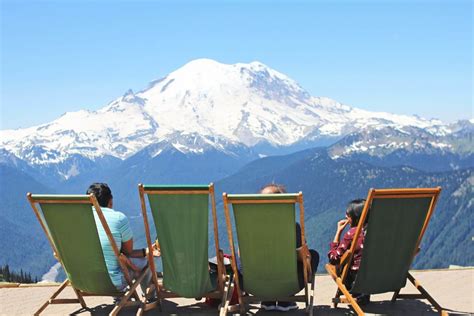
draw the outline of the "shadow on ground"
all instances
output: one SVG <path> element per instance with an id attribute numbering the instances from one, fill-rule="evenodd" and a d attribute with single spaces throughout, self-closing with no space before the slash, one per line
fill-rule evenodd
<path id="1" fill-rule="evenodd" d="M 369 315 L 424 315 L 428 316 L 440 314 L 433 309 L 431 305 L 421 301 L 407 300 L 400 300 L 395 303 L 388 301 L 383 301 L 373 302 L 363 307 L 364 312 Z M 216 308 L 212 308 L 202 302 L 197 302 L 193 304 L 183 306 L 171 301 L 163 300 L 161 312 L 157 309 L 148 311 L 143 315 L 217 315 L 219 314 Z M 337 309 L 327 305 L 318 305 L 314 307 L 314 314 L 319 316 L 356 315 L 346 304 L 340 304 Z M 259 305 L 251 305 L 251 308 L 247 315 L 271 316 L 296 315 L 307 315 L 303 308 L 296 310 L 287 312 L 271 311 L 266 311 L 259 309 Z M 87 309 L 80 308 L 70 315 L 88 315 L 89 312 L 92 315 L 107 315 L 113 310 L 113 305 L 107 305 L 103 304 Z M 126 308 L 121 311 L 120 315 L 135 315 L 138 308 Z M 448 310 L 449 315 L 473 315 L 467 312 Z M 233 315 L 239 315 L 238 313 Z"/>

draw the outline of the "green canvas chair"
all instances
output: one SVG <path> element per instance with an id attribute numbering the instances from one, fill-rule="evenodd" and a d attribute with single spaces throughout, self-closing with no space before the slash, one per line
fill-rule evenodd
<path id="1" fill-rule="evenodd" d="M 245 313 L 250 303 L 266 301 L 298 301 L 305 302 L 307 311 L 312 315 L 313 309 L 315 278 L 315 271 L 310 271 L 309 253 L 305 240 L 303 194 L 228 194 L 224 193 L 223 198 L 228 234 L 232 255 L 232 266 L 234 273 L 234 284 L 238 294 L 238 305 L 230 306 L 227 298 L 225 305 L 221 307 L 221 315 L 225 315 L 229 311 L 240 309 L 240 313 Z M 297 266 L 296 236 L 295 232 L 296 218 L 295 204 L 299 204 L 299 209 L 303 255 L 305 290 L 304 295 L 298 295 L 299 289 Z M 236 245 L 232 228 L 229 205 L 231 205 L 233 212 L 243 279 L 241 280 L 238 273 Z M 243 291 L 249 294 L 244 296 Z"/>
<path id="2" fill-rule="evenodd" d="M 133 283 L 128 274 L 128 270 L 120 260 L 120 253 L 100 207 L 94 195 L 39 195 L 28 193 L 27 197 L 41 226 L 44 231 L 57 259 L 63 267 L 67 277 L 54 294 L 36 311 L 34 315 L 38 315 L 50 304 L 79 303 L 83 308 L 87 307 L 83 296 L 107 296 L 122 297 L 109 315 L 116 315 L 124 307 L 146 305 L 135 290 L 144 277 L 147 267 L 143 269 L 138 278 Z M 94 217 L 95 210 L 105 231 L 119 262 L 129 287 L 123 291 L 119 291 L 111 281 L 106 265 Z M 56 298 L 69 284 L 78 298 L 72 299 L 60 299 Z"/>
<path id="3" fill-rule="evenodd" d="M 160 304 L 162 299 L 174 297 L 195 298 L 200 298 L 204 297 L 222 299 L 226 295 L 225 290 L 229 287 L 225 286 L 226 279 L 222 251 L 219 246 L 214 188 L 212 183 L 208 185 L 139 185 L 139 191 L 148 247 L 152 249 L 152 241 L 147 212 L 147 201 L 150 208 L 153 222 L 159 243 L 163 268 L 162 279 L 158 279 L 154 262 L 151 255 L 148 258 L 153 277 L 151 287 L 157 290 L 157 294 Z M 212 220 L 217 261 L 217 274 L 210 273 L 208 260 L 209 228 L 209 201 L 211 202 Z"/>
<path id="4" fill-rule="evenodd" d="M 392 299 L 395 303 L 396 298 L 426 299 L 442 314 L 447 314 L 442 308 L 410 273 L 409 269 L 415 256 L 418 252 L 421 241 L 435 207 L 441 188 L 415 189 L 370 189 L 354 238 L 354 241 L 360 236 L 367 217 L 368 219 L 361 264 L 350 293 L 344 283 L 351 265 L 356 243 L 352 242 L 350 249 L 342 256 L 339 267 L 329 264 L 325 267 L 337 284 L 338 290 L 333 301 L 335 307 L 340 303 L 348 303 L 355 310 L 358 315 L 365 315 L 351 293 L 378 294 L 376 293 L 395 292 Z M 405 287 L 407 278 L 421 294 L 399 294 L 400 290 Z"/>

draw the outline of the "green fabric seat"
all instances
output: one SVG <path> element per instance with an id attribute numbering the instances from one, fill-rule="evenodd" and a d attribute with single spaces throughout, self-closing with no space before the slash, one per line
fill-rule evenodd
<path id="1" fill-rule="evenodd" d="M 312 313 L 313 298 L 314 292 L 314 274 L 307 276 L 308 283 L 313 283 L 312 293 L 305 284 L 306 295 L 296 295 L 300 290 L 298 281 L 296 241 L 295 229 L 296 225 L 296 213 L 295 204 L 299 204 L 300 222 L 304 247 L 306 247 L 304 233 L 304 211 L 302 194 L 286 194 L 224 194 L 224 204 L 229 240 L 231 246 L 235 285 L 239 296 L 240 312 L 244 313 L 246 309 L 246 304 L 253 302 L 270 301 L 303 301 L 310 307 L 309 312 Z M 241 265 L 240 276 L 238 275 L 237 248 L 238 246 Z M 236 235 L 236 241 L 233 233 L 232 220 L 234 220 Z M 232 206 L 233 217 L 231 218 L 229 205 Z M 250 296 L 242 296 L 244 290 Z M 305 261 L 305 272 L 309 263 Z M 227 307 L 224 308 L 227 313 Z"/>
<path id="2" fill-rule="evenodd" d="M 146 270 L 145 268 L 135 283 L 129 281 L 129 288 L 123 292 L 118 290 L 111 281 L 106 265 L 93 212 L 97 212 L 99 216 L 105 220 L 101 221 L 105 231 L 111 233 L 95 197 L 91 195 L 41 195 L 28 193 L 27 197 L 54 251 L 66 274 L 67 278 L 60 286 L 58 290 L 39 308 L 35 315 L 39 315 L 49 304 L 60 303 L 79 303 L 86 309 L 86 305 L 82 295 L 108 296 L 125 297 L 122 301 L 118 303 L 110 314 L 115 316 L 123 306 L 137 306 L 146 303 L 139 298 L 135 290 L 138 284 L 144 277 Z M 78 299 L 55 299 L 69 283 L 74 290 Z M 119 249 L 110 234 L 110 242 L 115 246 L 118 261 Z M 128 300 L 133 296 L 135 301 Z"/>
<path id="3" fill-rule="evenodd" d="M 140 185 L 140 193 L 143 208 L 146 194 L 160 247 L 163 266 L 163 288 L 179 297 L 196 298 L 207 296 L 209 292 L 219 291 L 219 282 L 211 280 L 208 261 L 209 227 L 209 206 L 210 197 L 213 202 L 214 212 L 215 208 L 212 183 L 211 185 Z M 151 241 L 150 235 L 155 233 L 147 230 L 147 238 Z M 145 220 L 147 218 L 146 209 L 142 209 Z M 216 241 L 216 252 L 218 252 L 218 241 Z"/>
<path id="4" fill-rule="evenodd" d="M 412 198 L 378 199 L 373 200 L 370 211 L 367 232 L 365 237 L 363 254 L 359 271 L 352 291 L 358 293 L 376 294 L 399 290 L 406 285 L 407 276 L 417 245 L 418 238 L 426 218 L 432 198 Z"/>
<path id="5" fill-rule="evenodd" d="M 52 204 L 39 202 L 45 223 L 63 265 L 67 277 L 75 288 L 88 293 L 105 294 L 109 294 L 114 293 L 118 295 L 123 295 L 113 284 L 109 276 L 105 262 L 93 214 L 92 204 L 72 204 L 68 203 Z M 32 199 L 45 200 L 53 200 L 72 201 L 76 200 L 89 201 L 89 196 L 85 195 L 81 196 L 41 195 L 32 195 Z"/>
<path id="6" fill-rule="evenodd" d="M 289 296 L 299 292 L 297 269 L 295 222 L 295 204 L 272 204 L 233 204 L 233 211 L 244 281 L 244 290 L 253 295 L 268 299 Z M 249 195 L 243 197 L 251 198 L 256 201 L 270 198 L 274 199 L 276 195 Z M 228 199 L 240 199 L 241 195 L 228 195 Z M 284 198 L 287 196 L 281 197 L 279 194 L 277 198 Z M 290 197 L 297 198 L 295 194 Z"/>
<path id="7" fill-rule="evenodd" d="M 339 268 L 329 264 L 325 267 L 338 286 L 338 291 L 333 301 L 336 308 L 338 303 L 349 303 L 359 316 L 365 314 L 351 293 L 376 294 L 394 291 L 393 302 L 398 298 L 414 298 L 427 299 L 442 315 L 446 314 L 442 307 L 435 301 L 414 277 L 410 274 L 409 269 L 420 245 L 423 236 L 435 207 L 441 188 L 388 189 L 371 189 L 369 193 L 350 248 L 342 258 Z M 357 240 L 364 231 L 365 226 L 365 236 L 361 261 L 355 280 L 351 289 L 346 288 L 345 281 L 352 262 Z M 405 287 L 407 279 L 416 287 L 420 294 L 399 294 L 400 290 Z M 344 299 L 339 298 L 344 295 Z"/>

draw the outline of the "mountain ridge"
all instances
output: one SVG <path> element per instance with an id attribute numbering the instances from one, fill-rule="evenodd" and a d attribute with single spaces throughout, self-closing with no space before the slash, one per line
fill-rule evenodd
<path id="1" fill-rule="evenodd" d="M 147 88 L 136 93 L 130 90 L 97 111 L 82 110 L 66 113 L 52 122 L 24 129 L 0 131 L 0 148 L 33 166 L 68 165 L 67 161 L 76 155 L 92 161 L 108 156 L 123 160 L 139 152 L 149 145 L 165 141 L 175 134 L 198 134 L 204 137 L 215 137 L 214 148 L 221 151 L 223 143 L 238 143 L 251 148 L 260 148 L 258 144 L 267 143 L 270 147 L 281 148 L 302 144 L 298 149 L 302 149 L 317 145 L 319 141 L 336 140 L 364 128 L 374 130 L 388 126 L 393 128 L 420 127 L 434 137 L 452 133 L 450 127 L 438 120 L 429 120 L 413 116 L 368 111 L 345 105 L 326 97 L 313 97 L 294 80 L 260 62 L 242 63 L 227 65 L 208 59 L 199 59 L 190 62 L 161 79 L 153 81 Z M 83 169 L 60 171 L 59 176 L 65 179 L 80 173 Z M 198 150 L 201 148 L 190 146 L 187 150 Z"/>

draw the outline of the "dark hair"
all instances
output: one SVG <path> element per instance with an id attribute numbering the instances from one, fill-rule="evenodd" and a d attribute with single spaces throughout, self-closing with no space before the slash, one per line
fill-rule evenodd
<path id="1" fill-rule="evenodd" d="M 350 201 L 346 210 L 346 214 L 351 218 L 352 222 L 351 226 L 354 227 L 358 225 L 361 216 L 366 200 L 364 199 L 355 199 L 351 201 Z"/>
<path id="2" fill-rule="evenodd" d="M 87 194 L 94 194 L 98 202 L 101 207 L 108 207 L 109 201 L 113 198 L 110 187 L 105 183 L 94 183 L 89 186 L 89 187 L 86 193 Z"/>
<path id="3" fill-rule="evenodd" d="M 270 193 L 277 194 L 286 193 L 286 189 L 284 185 L 272 183 L 271 183 L 264 186 L 260 189 L 260 193 L 264 191 L 265 189 L 270 188 L 271 188 L 272 192 Z"/>

